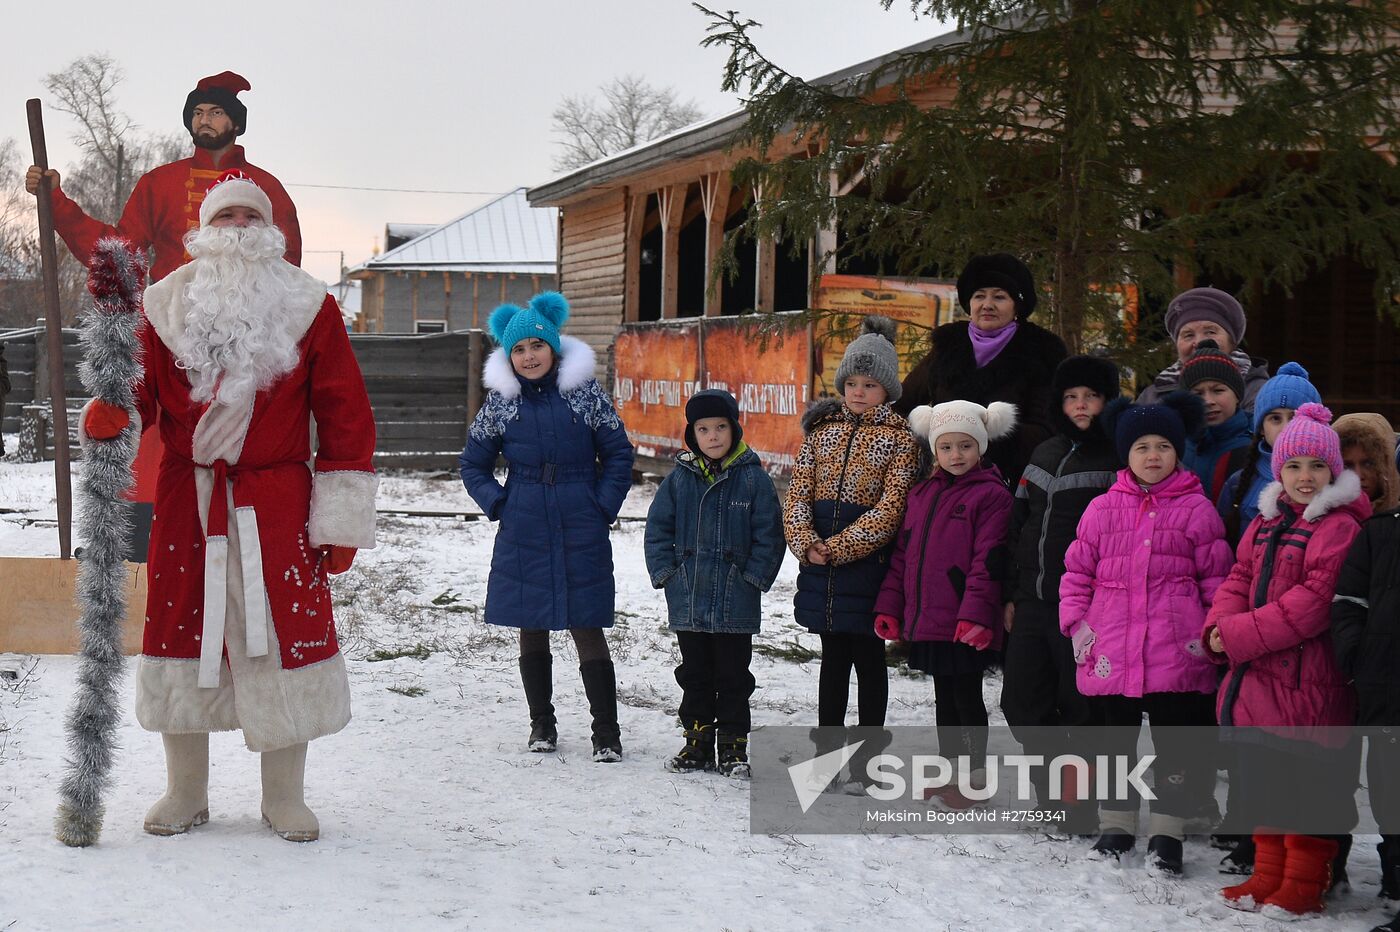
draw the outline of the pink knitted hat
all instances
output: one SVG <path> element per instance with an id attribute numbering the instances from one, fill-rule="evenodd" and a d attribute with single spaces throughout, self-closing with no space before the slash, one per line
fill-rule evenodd
<path id="1" fill-rule="evenodd" d="M 1329 426 L 1333 416 L 1329 409 L 1318 403 L 1305 403 L 1298 408 L 1294 418 L 1287 424 L 1274 443 L 1271 462 L 1273 476 L 1278 481 L 1281 477 L 1282 466 L 1289 460 L 1298 457 L 1314 457 L 1325 462 L 1331 471 L 1334 480 L 1344 471 L 1339 435 Z"/>

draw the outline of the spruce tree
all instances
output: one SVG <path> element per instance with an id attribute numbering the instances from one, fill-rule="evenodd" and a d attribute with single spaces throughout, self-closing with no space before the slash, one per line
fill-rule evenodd
<path id="1" fill-rule="evenodd" d="M 865 72 L 822 83 L 800 79 L 762 55 L 752 19 L 699 7 L 711 19 L 705 45 L 728 47 L 723 87 L 745 99 L 748 120 L 732 145 L 749 155 L 736 166 L 735 181 L 765 193 L 738 236 L 786 235 L 803 242 L 838 217 L 843 239 L 837 259 L 875 261 L 883 274 L 953 276 L 972 254 L 1007 251 L 1025 258 L 1046 288 L 1053 326 L 1075 351 L 1097 332 L 1133 363 L 1156 365 L 1104 286 L 1129 282 L 1156 308 L 1183 283 L 1248 281 L 1287 289 L 1335 256 L 1350 255 L 1377 272 L 1376 306 L 1394 311 L 1400 290 L 1400 176 L 1393 157 L 1400 137 L 1400 14 L 1389 0 L 1035 0 L 1025 3 L 913 0 L 916 17 L 956 23 L 956 31 L 889 57 Z M 859 171 L 866 181 L 835 197 L 832 190 Z"/>

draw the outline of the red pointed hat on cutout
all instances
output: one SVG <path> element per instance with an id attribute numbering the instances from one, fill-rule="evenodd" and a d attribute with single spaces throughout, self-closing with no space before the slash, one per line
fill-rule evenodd
<path id="1" fill-rule="evenodd" d="M 202 78 L 187 97 L 183 113 L 183 121 L 188 131 L 191 127 L 194 108 L 201 104 L 211 103 L 221 107 L 233 121 L 240 136 L 246 129 L 247 111 L 246 105 L 238 99 L 237 94 L 251 89 L 251 85 L 243 76 L 231 71 L 225 71 L 218 74 Z"/>
<path id="2" fill-rule="evenodd" d="M 271 225 L 274 221 L 272 204 L 266 193 L 246 174 L 236 168 L 223 173 L 209 188 L 200 206 L 200 226 L 205 228 L 219 211 L 232 206 L 240 206 L 257 210 L 265 222 Z"/>

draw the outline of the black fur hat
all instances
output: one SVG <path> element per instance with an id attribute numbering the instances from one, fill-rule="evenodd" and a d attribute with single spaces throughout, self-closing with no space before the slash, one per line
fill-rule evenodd
<path id="1" fill-rule="evenodd" d="M 970 301 L 973 294 L 981 288 L 992 287 L 1001 288 L 1011 295 L 1015 301 L 1017 319 L 1026 319 L 1033 312 L 1038 300 L 1033 276 L 1028 267 L 1016 257 L 1006 253 L 975 256 L 968 261 L 957 281 L 958 300 L 964 311 L 970 311 Z"/>
<path id="2" fill-rule="evenodd" d="M 251 86 L 245 78 L 231 71 L 226 71 L 216 75 L 202 78 L 187 96 L 182 116 L 186 130 L 192 130 L 192 118 L 195 107 L 201 104 L 212 103 L 223 109 L 235 126 L 235 135 L 242 135 L 247 125 L 247 106 L 236 96 L 242 91 L 251 90 Z"/>
<path id="3" fill-rule="evenodd" d="M 1063 412 L 1063 396 L 1067 390 L 1081 386 L 1087 387 L 1102 396 L 1106 404 L 1121 396 L 1120 374 L 1117 365 L 1108 357 L 1088 355 L 1079 355 L 1067 358 L 1060 363 L 1052 377 L 1049 415 L 1052 423 L 1061 432 L 1076 438 L 1087 439 L 1087 435 L 1094 432 L 1095 425 L 1091 425 L 1088 431 L 1080 431 Z"/>

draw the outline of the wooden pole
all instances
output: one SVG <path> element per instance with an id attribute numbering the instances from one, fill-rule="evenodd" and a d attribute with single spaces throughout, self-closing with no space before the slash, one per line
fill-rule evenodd
<path id="1" fill-rule="evenodd" d="M 53 436 L 60 558 L 66 560 L 71 558 L 71 530 L 72 498 L 62 340 L 62 323 L 58 292 L 57 259 L 51 204 L 51 180 L 43 174 L 36 192 L 49 370 L 50 399 Z M 29 99 L 26 104 L 34 165 L 46 172 L 48 168 L 40 99 Z"/>

